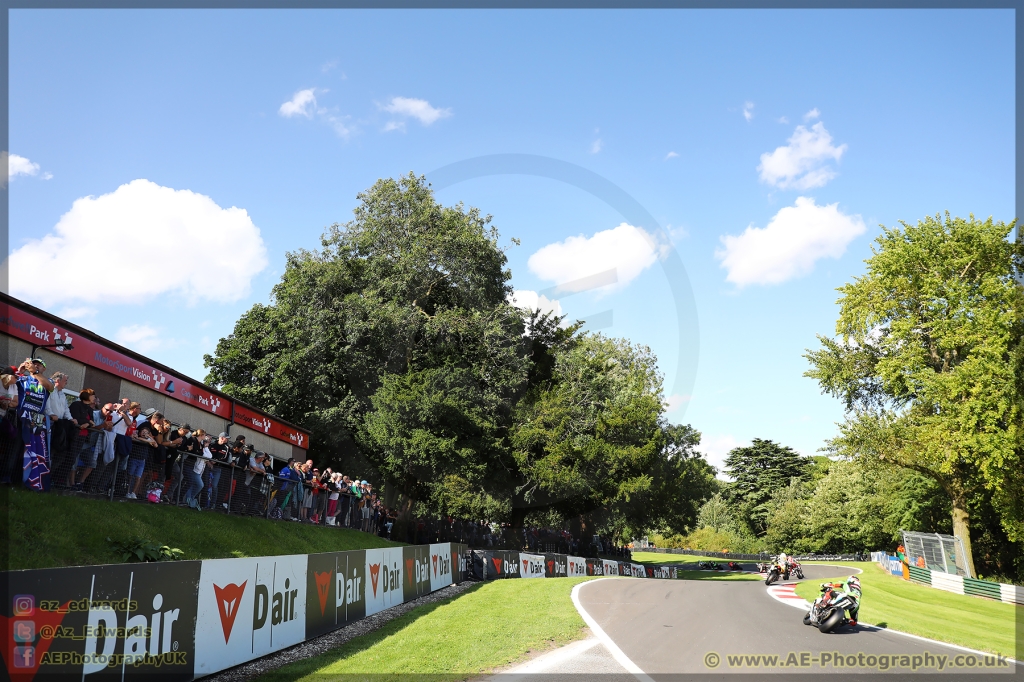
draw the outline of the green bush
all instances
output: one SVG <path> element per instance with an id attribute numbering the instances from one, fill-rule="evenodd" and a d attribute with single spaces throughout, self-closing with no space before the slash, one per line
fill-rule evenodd
<path id="1" fill-rule="evenodd" d="M 184 554 L 181 549 L 158 545 L 150 540 L 139 538 L 134 538 L 127 540 L 114 540 L 108 537 L 107 539 L 122 562 L 126 563 L 139 562 L 154 562 L 180 560 Z"/>

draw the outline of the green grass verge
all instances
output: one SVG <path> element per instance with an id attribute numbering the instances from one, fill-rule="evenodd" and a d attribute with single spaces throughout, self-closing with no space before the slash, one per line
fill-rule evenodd
<path id="1" fill-rule="evenodd" d="M 971 596 L 959 595 L 906 581 L 888 573 L 872 562 L 819 562 L 827 564 L 856 567 L 864 570 L 860 575 L 863 592 L 862 604 L 859 617 L 863 622 L 978 650 L 1000 654 L 1015 657 L 1015 619 L 1021 617 L 1017 606 Z M 797 594 L 810 601 L 817 597 L 819 584 L 827 579 L 799 583 L 796 589 Z"/>
<path id="2" fill-rule="evenodd" d="M 53 494 L 41 494 L 11 488 L 8 499 L 9 570 L 112 563 L 121 563 L 105 538 L 123 540 L 140 537 L 184 551 L 183 559 L 202 559 L 313 553 L 392 546 L 397 544 L 363 532 L 246 517 L 136 502 L 113 502 Z M 40 528 L 46 531 L 45 542 L 39 538 Z"/>
<path id="3" fill-rule="evenodd" d="M 431 681 L 458 680 L 488 672 L 526 659 L 530 653 L 549 649 L 583 637 L 584 622 L 572 604 L 570 595 L 574 586 L 591 578 L 564 578 L 555 580 L 498 580 L 478 584 L 456 597 L 415 608 L 374 631 L 318 656 L 290 664 L 259 679 L 276 681 L 319 680 L 336 675 L 354 676 L 370 675 L 374 681 L 408 680 L 411 673 L 432 675 Z"/>

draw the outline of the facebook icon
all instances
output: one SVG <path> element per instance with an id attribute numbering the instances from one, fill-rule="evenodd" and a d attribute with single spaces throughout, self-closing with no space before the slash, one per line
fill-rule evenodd
<path id="1" fill-rule="evenodd" d="M 30 668 L 34 667 L 34 647 L 30 646 L 19 646 L 14 648 L 14 667 L 19 668 Z"/>

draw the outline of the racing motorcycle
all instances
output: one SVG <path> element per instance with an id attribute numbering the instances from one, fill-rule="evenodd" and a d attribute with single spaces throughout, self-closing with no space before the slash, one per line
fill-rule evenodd
<path id="1" fill-rule="evenodd" d="M 823 583 L 821 593 L 803 618 L 803 624 L 808 625 L 815 625 L 821 633 L 828 633 L 838 626 L 847 624 L 849 620 L 845 615 L 846 610 L 856 605 L 854 601 L 847 593 L 841 591 L 842 583 Z"/>
<path id="2" fill-rule="evenodd" d="M 717 561 L 698 561 L 698 568 L 702 570 L 719 570 L 720 566 Z"/>
<path id="3" fill-rule="evenodd" d="M 768 567 L 765 584 L 770 586 L 773 582 L 778 581 L 781 575 L 783 580 L 789 580 L 790 573 L 788 566 L 783 566 L 777 562 L 772 564 Z"/>
<path id="4" fill-rule="evenodd" d="M 801 564 L 794 561 L 790 567 L 790 571 L 792 575 L 801 580 L 804 579 L 804 575 Z"/>

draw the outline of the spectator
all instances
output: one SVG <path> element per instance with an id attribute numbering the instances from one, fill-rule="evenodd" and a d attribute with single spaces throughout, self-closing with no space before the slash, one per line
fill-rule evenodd
<path id="1" fill-rule="evenodd" d="M 81 427 L 79 435 L 87 438 L 79 450 L 78 458 L 70 474 L 69 487 L 76 491 L 83 491 L 84 482 L 96 467 L 98 454 L 96 447 L 100 437 L 102 423 L 98 416 L 96 395 L 90 388 L 80 392 L 79 400 L 70 405 L 70 410 Z"/>
<path id="2" fill-rule="evenodd" d="M 56 372 L 50 377 L 54 387 L 46 406 L 47 413 L 51 421 L 51 458 L 58 453 L 65 453 L 69 448 L 77 429 L 63 391 L 67 384 L 68 376 L 62 372 Z"/>
<path id="3" fill-rule="evenodd" d="M 231 454 L 228 448 L 229 435 L 225 432 L 221 432 L 218 436 L 217 441 L 208 445 L 213 458 L 210 468 L 211 470 L 209 476 L 209 490 L 206 508 L 208 509 L 213 508 L 216 503 L 219 496 L 219 484 L 224 468 L 228 466 L 232 460 Z M 226 501 L 223 508 L 227 508 Z"/>
<path id="4" fill-rule="evenodd" d="M 248 461 L 246 475 L 245 483 L 248 489 L 248 508 L 249 512 L 258 511 L 260 507 L 259 500 L 264 494 L 262 491 L 262 486 L 266 479 L 266 469 L 264 463 L 266 459 L 265 453 L 259 452 L 253 452 Z"/>
<path id="5" fill-rule="evenodd" d="M 136 423 L 134 438 L 137 442 L 144 443 L 149 449 L 151 458 L 161 470 L 164 466 L 162 456 L 157 453 L 161 446 L 158 439 L 159 431 L 146 417 L 140 422 Z M 130 481 L 130 492 L 125 496 L 129 499 L 137 499 L 140 492 L 140 488 L 145 469 L 146 460 L 145 451 L 134 448 L 129 458 L 128 473 Z M 130 407 L 133 412 L 137 411 L 139 404 L 133 402 Z"/>
<path id="6" fill-rule="evenodd" d="M 17 416 L 21 423 L 21 441 L 25 448 L 13 458 L 12 467 L 16 464 L 22 464 L 21 481 L 30 488 L 42 491 L 50 490 L 50 461 L 46 446 L 47 435 L 46 430 L 47 423 L 46 406 L 53 388 L 52 382 L 44 376 L 45 364 L 40 358 L 27 358 L 19 367 L 16 381 L 18 393 Z"/>
<path id="7" fill-rule="evenodd" d="M 3 389 L 0 393 L 0 410 L 12 410 L 16 409 L 18 400 L 17 379 L 17 370 L 12 366 L 2 366 L 0 369 L 0 383 Z"/>
<path id="8" fill-rule="evenodd" d="M 309 520 L 309 515 L 316 493 L 316 489 L 314 485 L 314 480 L 318 478 L 319 472 L 314 472 L 312 468 L 312 460 L 308 460 L 300 466 L 302 495 L 301 505 L 299 511 L 299 518 L 301 522 L 305 522 Z"/>
<path id="9" fill-rule="evenodd" d="M 187 486 L 185 492 L 185 503 L 191 508 L 201 510 L 198 497 L 204 487 L 202 475 L 206 467 L 206 461 L 212 459 L 212 454 L 209 448 L 210 438 L 202 428 L 196 430 L 195 434 L 186 436 L 194 442 L 194 447 L 191 442 L 186 445 L 186 450 L 182 454 L 182 463 L 183 477 Z"/>
<path id="10" fill-rule="evenodd" d="M 326 513 L 326 525 L 335 525 L 336 521 L 335 517 L 338 510 L 338 501 L 340 494 L 340 488 L 341 474 L 337 473 L 330 473 L 327 489 L 328 493 L 328 501 Z"/>
<path id="11" fill-rule="evenodd" d="M 164 478 L 165 490 L 162 501 L 176 505 L 183 491 L 182 486 L 184 475 L 183 453 L 193 446 L 193 442 L 189 438 L 190 427 L 186 423 L 174 429 L 169 421 L 160 413 L 155 413 L 151 418 L 151 422 L 155 425 L 160 434 L 160 440 L 165 449 Z"/>
<path id="12" fill-rule="evenodd" d="M 372 513 L 372 501 L 368 496 L 364 496 L 361 502 L 361 525 L 360 529 L 364 532 L 369 532 L 370 528 L 370 521 Z"/>

